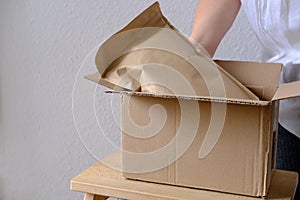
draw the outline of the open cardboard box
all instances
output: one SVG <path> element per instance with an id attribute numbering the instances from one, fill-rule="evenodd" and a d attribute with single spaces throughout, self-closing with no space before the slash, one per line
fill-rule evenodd
<path id="1" fill-rule="evenodd" d="M 117 93 L 121 94 L 122 116 L 122 163 L 123 175 L 127 178 L 213 190 L 253 196 L 266 196 L 272 176 L 272 170 L 275 166 L 276 138 L 276 133 L 278 121 L 278 100 L 300 96 L 300 82 L 295 82 L 278 86 L 281 69 L 281 64 L 231 61 L 212 61 L 209 57 L 194 46 L 169 23 L 160 10 L 157 2 L 147 9 L 120 31 L 108 39 L 100 48 L 96 57 L 97 73 L 88 75 L 87 79 L 113 89 L 112 93 Z"/>

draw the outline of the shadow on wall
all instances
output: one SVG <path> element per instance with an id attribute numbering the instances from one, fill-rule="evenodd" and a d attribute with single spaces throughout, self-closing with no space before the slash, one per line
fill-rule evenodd
<path id="1" fill-rule="evenodd" d="M 3 177 L 4 169 L 4 135 L 3 120 L 3 113 L 2 96 L 2 89 L 3 83 L 1 80 L 3 80 L 2 77 L 1 64 L 0 62 L 0 198 L 1 200 L 5 198 L 3 197 L 4 193 L 4 181 L 2 175 Z"/>
<path id="2" fill-rule="evenodd" d="M 1 65 L 0 68 L 0 167 L 4 156 L 3 153 L 4 155 L 4 137 L 3 133 L 4 134 L 3 128 L 2 113 L 3 115 L 2 109 L 3 111 L 2 106 L 3 108 L 2 103 L 2 92 L 1 85 L 4 85 L 1 82 Z M 1 186 L 0 184 L 0 191 L 2 187 Z M 0 194 L 0 200 L 1 198 L 1 192 Z"/>
<path id="3" fill-rule="evenodd" d="M 4 199 L 3 194 L 3 186 L 4 188 L 3 180 L 0 174 L 0 199 Z"/>
<path id="4" fill-rule="evenodd" d="M 3 140 L 4 139 L 3 134 L 3 129 L 2 114 L 2 85 L 3 85 L 1 81 L 2 80 L 1 76 L 2 78 L 1 66 L 1 62 L 0 64 L 0 163 L 2 162 L 3 154 L 4 143 Z M 1 194 L 0 192 L 0 196 L 1 198 Z M 1 186 L 0 188 L 1 190 Z"/>

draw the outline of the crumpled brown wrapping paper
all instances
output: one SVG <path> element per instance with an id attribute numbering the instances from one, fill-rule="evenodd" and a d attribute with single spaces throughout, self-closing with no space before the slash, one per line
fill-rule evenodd
<path id="1" fill-rule="evenodd" d="M 175 28 L 170 23 L 162 14 L 158 3 L 154 3 L 121 30 L 113 35 L 101 45 L 97 53 L 95 62 L 99 73 L 86 77 L 89 79 L 115 90 L 126 90 L 156 94 L 168 94 L 192 96 L 206 96 L 222 98 L 244 99 L 251 100 L 259 100 L 257 96 L 239 82 L 222 68 L 215 63 L 204 51 L 194 45 Z"/>

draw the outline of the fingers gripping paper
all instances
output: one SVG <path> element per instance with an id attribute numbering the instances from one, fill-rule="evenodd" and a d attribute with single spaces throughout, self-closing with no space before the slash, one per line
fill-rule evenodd
<path id="1" fill-rule="evenodd" d="M 162 14 L 159 7 L 158 3 L 155 3 L 139 15 L 124 28 L 113 35 L 101 45 L 96 56 L 96 63 L 98 71 L 100 75 L 88 76 L 87 78 L 115 90 L 128 90 L 138 92 L 145 92 L 155 94 L 199 96 L 206 96 L 222 98 L 227 98 L 251 100 L 259 100 L 254 94 L 218 65 L 202 51 L 194 45 L 174 28 Z"/>

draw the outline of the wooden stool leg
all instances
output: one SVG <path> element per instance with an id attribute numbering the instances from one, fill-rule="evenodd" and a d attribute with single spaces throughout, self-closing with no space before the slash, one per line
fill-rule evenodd
<path id="1" fill-rule="evenodd" d="M 110 197 L 105 196 L 94 195 L 94 200 L 106 200 Z"/>
<path id="2" fill-rule="evenodd" d="M 84 198 L 84 200 L 93 200 L 94 199 L 94 195 L 93 194 L 85 193 Z"/>
<path id="3" fill-rule="evenodd" d="M 85 193 L 84 198 L 84 200 L 105 200 L 109 198 L 110 197 L 104 196 L 96 195 L 88 193 Z"/>

